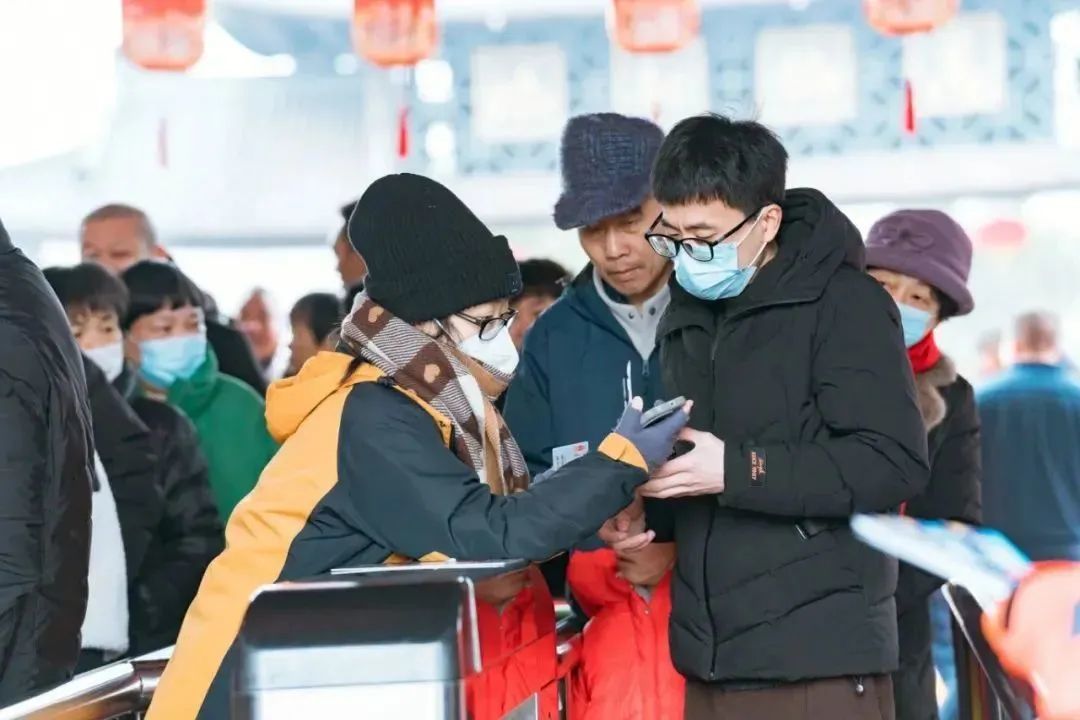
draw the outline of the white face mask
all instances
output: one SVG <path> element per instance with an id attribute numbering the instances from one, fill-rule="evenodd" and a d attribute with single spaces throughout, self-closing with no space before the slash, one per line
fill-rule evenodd
<path id="1" fill-rule="evenodd" d="M 85 355 L 103 371 L 110 383 L 120 375 L 124 368 L 124 351 L 122 342 L 117 342 L 83 351 Z"/>
<path id="2" fill-rule="evenodd" d="M 476 360 L 506 375 L 513 375 L 519 362 L 518 350 L 514 344 L 507 325 L 503 327 L 495 337 L 489 340 L 482 340 L 478 334 L 474 335 L 458 344 L 460 350 Z"/>

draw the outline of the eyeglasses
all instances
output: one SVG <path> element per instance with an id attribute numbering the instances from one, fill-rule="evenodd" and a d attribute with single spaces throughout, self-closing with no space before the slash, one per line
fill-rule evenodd
<path id="1" fill-rule="evenodd" d="M 707 262 L 713 260 L 715 247 L 723 243 L 745 226 L 748 222 L 757 217 L 766 206 L 762 206 L 749 214 L 733 228 L 714 240 L 677 238 L 653 231 L 664 216 L 659 215 L 644 236 L 654 251 L 663 257 L 670 258 L 675 258 L 680 249 L 684 249 L 687 254 L 696 261 Z"/>
<path id="2" fill-rule="evenodd" d="M 515 319 L 518 313 L 517 309 L 510 309 L 500 315 L 484 318 L 477 318 L 464 313 L 456 313 L 457 316 L 480 328 L 479 336 L 481 340 L 488 341 L 492 340 L 506 327 Z"/>

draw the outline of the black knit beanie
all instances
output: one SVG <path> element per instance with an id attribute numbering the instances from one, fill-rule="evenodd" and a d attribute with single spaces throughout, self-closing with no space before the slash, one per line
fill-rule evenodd
<path id="1" fill-rule="evenodd" d="M 359 200 L 348 222 L 348 237 L 353 247 L 366 260 L 368 271 L 364 289 L 372 299 L 406 322 L 414 323 L 447 317 L 476 305 L 515 296 L 522 288 L 518 267 L 505 236 L 496 236 L 448 189 L 432 179 L 412 174 L 396 174 L 383 177 L 373 183 Z"/>

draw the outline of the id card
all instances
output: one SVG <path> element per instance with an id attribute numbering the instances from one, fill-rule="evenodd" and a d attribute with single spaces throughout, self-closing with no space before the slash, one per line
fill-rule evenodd
<path id="1" fill-rule="evenodd" d="M 552 471 L 557 470 L 568 463 L 589 453 L 589 442 L 583 442 L 574 444 L 559 447 L 552 449 Z"/>

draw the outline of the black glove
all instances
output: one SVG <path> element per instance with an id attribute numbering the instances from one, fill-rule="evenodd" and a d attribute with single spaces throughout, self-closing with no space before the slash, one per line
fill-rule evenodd
<path id="1" fill-rule="evenodd" d="M 641 402 L 639 398 L 635 398 L 626 408 L 614 431 L 634 445 L 646 461 L 650 471 L 666 462 L 671 454 L 678 435 L 688 422 L 689 416 L 685 408 L 680 409 L 672 414 L 648 427 L 642 427 L 641 419 L 643 414 L 640 406 Z"/>

